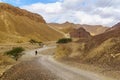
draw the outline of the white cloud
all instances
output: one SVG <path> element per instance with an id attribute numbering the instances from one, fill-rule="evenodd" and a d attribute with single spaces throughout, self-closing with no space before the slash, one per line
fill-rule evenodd
<path id="1" fill-rule="evenodd" d="M 0 2 L 4 2 L 1 0 L 0 0 Z"/>
<path id="2" fill-rule="evenodd" d="M 97 15 L 98 14 L 102 16 L 103 17 L 109 18 L 110 17 L 117 19 L 120 19 L 120 10 L 116 8 L 111 7 L 108 7 L 104 8 L 98 8 L 97 10 Z M 102 12 L 100 13 L 98 13 L 98 12 Z"/>
<path id="3" fill-rule="evenodd" d="M 84 2 L 82 1 L 84 0 L 64 0 L 62 4 L 63 7 L 64 5 L 64 8 L 69 9 L 76 9 L 80 8 L 80 3 Z"/>
<path id="4" fill-rule="evenodd" d="M 24 6 L 21 8 L 29 9 L 27 10 L 33 11 L 39 13 L 43 12 L 44 13 L 54 13 L 52 14 L 60 13 L 62 9 L 61 4 L 60 2 L 55 2 L 57 3 L 51 3 L 45 4 L 41 3 L 33 4 L 29 6 Z"/>
<path id="5" fill-rule="evenodd" d="M 84 12 L 76 12 L 75 16 L 76 14 L 76 18 L 77 16 L 80 21 L 80 23 L 85 24 L 92 24 L 93 25 L 98 24 L 109 25 L 109 23 L 113 22 L 113 18 L 103 18 L 99 15 L 91 15 Z"/>
<path id="6" fill-rule="evenodd" d="M 103 7 L 118 7 L 119 6 L 120 7 L 119 3 L 120 5 L 120 0 L 97 0 L 96 6 Z"/>
<path id="7" fill-rule="evenodd" d="M 120 1 L 118 0 L 58 0 L 57 2 L 53 3 L 43 4 L 45 3 L 37 3 L 29 5 L 23 6 L 21 6 L 21 8 L 26 9 L 35 13 L 41 14 L 45 19 L 48 22 L 57 22 L 61 23 L 66 21 L 75 22 L 73 23 L 91 24 L 95 24 L 108 25 L 110 26 L 116 23 L 117 22 L 119 22 L 120 18 Z"/>

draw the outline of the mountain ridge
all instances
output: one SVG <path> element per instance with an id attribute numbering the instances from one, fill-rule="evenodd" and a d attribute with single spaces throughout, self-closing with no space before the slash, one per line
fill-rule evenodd
<path id="1" fill-rule="evenodd" d="M 5 3 L 0 3 L 0 10 L 1 8 L 0 15 L 1 13 L 0 18 L 0 33 L 1 33 L 0 35 L 1 39 L 0 37 L 0 42 L 25 42 L 31 40 L 29 39 L 34 39 L 40 41 L 53 41 L 57 40 L 62 37 L 64 36 L 60 33 L 54 30 L 48 26 L 42 16 L 41 16 L 37 14 L 37 15 L 28 11 L 18 8 L 15 7 Z"/>
<path id="2" fill-rule="evenodd" d="M 72 32 L 70 31 L 74 29 L 74 28 L 78 28 L 83 27 L 86 31 L 90 32 L 90 34 L 94 36 L 95 35 L 96 35 L 100 34 L 104 32 L 108 29 L 110 28 L 108 27 L 107 27 L 100 25 L 95 25 L 81 24 L 76 24 L 68 22 L 63 23 L 59 24 L 61 23 L 48 23 L 48 25 L 50 25 L 57 29 L 66 33 Z"/>
<path id="3" fill-rule="evenodd" d="M 60 44 L 57 48 L 57 50 L 55 56 L 57 59 L 68 60 L 73 60 L 71 61 L 76 60 L 73 62 L 83 63 L 88 64 L 95 65 L 99 66 L 103 68 L 108 68 L 108 67 L 112 69 L 113 70 L 120 70 L 120 66 L 119 68 L 120 62 L 120 25 L 119 23 L 117 24 L 110 28 L 112 29 L 108 31 L 105 31 L 105 32 L 98 35 L 92 36 L 91 38 L 87 39 L 81 39 L 80 37 L 78 41 L 74 41 L 70 43 L 62 45 Z M 115 72 L 118 73 L 120 72 Z"/>
<path id="4" fill-rule="evenodd" d="M 43 17 L 36 13 L 32 13 L 24 9 L 20 9 L 19 7 L 15 7 L 9 4 L 5 3 L 0 3 L 0 7 L 1 11 L 6 11 L 12 14 L 21 16 L 25 16 L 35 21 L 43 23 L 47 23 L 46 22 L 43 18 Z"/>

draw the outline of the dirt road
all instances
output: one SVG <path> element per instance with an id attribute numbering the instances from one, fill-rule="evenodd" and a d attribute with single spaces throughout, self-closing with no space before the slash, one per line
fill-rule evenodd
<path id="1" fill-rule="evenodd" d="M 86 71 L 74 68 L 60 63 L 56 61 L 51 57 L 53 56 L 47 55 L 40 55 L 36 57 L 34 54 L 34 51 L 36 50 L 32 50 L 24 53 L 26 53 L 26 55 L 21 58 L 21 63 L 18 64 L 14 66 L 9 70 L 2 76 L 1 80 L 109 80 L 111 79 L 106 79 L 103 77 L 97 75 L 91 72 Z M 52 48 L 56 48 L 54 47 L 46 47 L 38 50 L 39 52 Z"/>

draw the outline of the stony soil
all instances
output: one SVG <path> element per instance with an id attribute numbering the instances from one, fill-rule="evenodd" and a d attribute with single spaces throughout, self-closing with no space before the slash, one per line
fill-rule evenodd
<path id="1" fill-rule="evenodd" d="M 35 59 L 30 61 L 25 61 L 18 64 L 14 66 L 6 72 L 4 74 L 1 78 L 0 80 L 62 80 L 53 74 L 43 66 L 39 63 L 37 59 Z"/>

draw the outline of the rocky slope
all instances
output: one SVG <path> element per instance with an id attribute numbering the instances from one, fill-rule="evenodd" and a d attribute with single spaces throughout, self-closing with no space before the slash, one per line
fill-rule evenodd
<path id="1" fill-rule="evenodd" d="M 91 37 L 90 33 L 85 30 L 85 29 L 81 27 L 77 29 L 74 29 L 70 32 L 70 36 L 73 38 L 90 38 Z"/>
<path id="2" fill-rule="evenodd" d="M 101 34 L 94 36 L 90 39 L 83 40 L 81 39 L 77 42 L 73 42 L 68 44 L 60 45 L 58 46 L 56 54 L 60 56 L 60 51 L 63 51 L 64 53 L 64 54 L 69 51 L 66 50 L 69 50 L 70 51 L 66 58 L 71 58 L 78 61 L 78 62 L 82 62 L 91 64 L 99 66 L 97 65 L 99 65 L 103 67 L 108 67 L 108 66 L 112 68 L 112 70 L 117 70 L 119 74 L 120 66 L 119 68 L 120 62 L 120 27 L 119 23 L 117 24 L 105 32 Z M 62 49 L 62 47 L 64 47 L 67 49 Z"/>
<path id="3" fill-rule="evenodd" d="M 56 31 L 50 28 L 46 23 L 42 16 L 38 15 L 39 14 L 29 12 L 25 10 L 21 9 L 17 7 L 15 7 L 5 3 L 0 3 L 0 35 L 1 39 L 0 37 L 0 42 L 22 42 L 27 41 L 31 39 L 35 39 L 39 41 L 53 41 L 58 39 L 62 37 L 63 35 Z"/>
<path id="4" fill-rule="evenodd" d="M 94 36 L 94 35 L 98 35 L 105 32 L 108 28 L 109 29 L 110 28 L 100 25 L 79 25 L 77 26 L 81 26 L 89 32 L 90 32 L 90 34 Z"/>
<path id="5" fill-rule="evenodd" d="M 68 33 L 76 27 L 76 25 L 74 23 L 66 22 L 62 24 L 56 23 L 51 23 L 47 24 L 50 25 L 50 26 L 59 30 L 65 33 Z"/>

